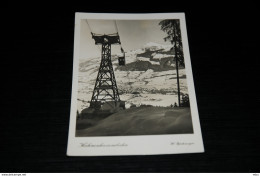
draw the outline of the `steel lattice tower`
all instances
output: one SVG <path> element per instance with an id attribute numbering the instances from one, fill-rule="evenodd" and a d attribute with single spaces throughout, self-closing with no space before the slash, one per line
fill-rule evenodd
<path id="1" fill-rule="evenodd" d="M 119 36 L 116 32 L 116 34 L 108 35 L 101 35 L 93 34 L 92 32 L 92 37 L 95 41 L 96 46 L 97 45 L 102 45 L 101 57 L 101 61 L 99 69 L 94 88 L 90 104 L 91 109 L 92 108 L 99 109 L 104 102 L 111 101 L 115 102 L 115 103 L 120 101 L 118 90 L 114 73 L 111 58 L 111 45 L 114 44 L 121 44 L 120 41 Z"/>

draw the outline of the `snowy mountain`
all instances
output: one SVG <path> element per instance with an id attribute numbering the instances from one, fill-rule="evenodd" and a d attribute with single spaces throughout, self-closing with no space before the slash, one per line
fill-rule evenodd
<path id="1" fill-rule="evenodd" d="M 155 51 L 163 49 L 165 51 L 169 51 L 170 49 L 171 47 L 172 49 L 172 45 L 162 45 L 154 42 L 150 42 L 144 45 L 145 50 Z"/>
<path id="2" fill-rule="evenodd" d="M 126 101 L 126 106 L 127 108 L 133 105 L 139 106 L 143 104 L 157 106 L 162 106 L 167 107 L 177 102 L 177 86 L 174 56 L 174 52 L 169 49 L 173 46 L 167 45 L 163 45 L 151 42 L 146 44 L 143 48 L 126 52 L 126 66 L 119 66 L 117 58 L 112 55 L 112 62 L 116 80 L 121 100 Z M 89 106 L 89 102 L 91 98 L 101 59 L 100 58 L 93 58 L 86 60 L 81 60 L 79 66 L 78 79 L 78 110 L 80 111 Z M 184 94 L 188 93 L 186 79 L 185 69 L 181 68 L 179 71 L 181 93 Z"/>

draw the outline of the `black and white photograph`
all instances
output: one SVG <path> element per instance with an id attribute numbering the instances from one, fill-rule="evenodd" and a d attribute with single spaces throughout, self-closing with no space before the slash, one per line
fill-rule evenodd
<path id="1" fill-rule="evenodd" d="M 192 88 L 188 86 L 186 57 L 190 54 L 184 52 L 183 41 L 183 33 L 180 18 L 149 18 L 106 19 L 80 18 L 78 21 L 78 35 L 75 34 L 76 39 L 75 46 L 76 57 L 74 59 L 74 86 L 73 91 L 75 91 L 74 104 L 74 112 L 71 112 L 71 117 L 74 121 L 75 129 L 74 137 L 83 139 L 85 137 L 145 136 L 154 135 L 177 135 L 194 134 L 193 116 L 197 116 L 191 113 L 190 93 Z"/>
<path id="2" fill-rule="evenodd" d="M 178 19 L 157 20 L 93 20 L 83 19 L 81 22 L 80 55 L 77 106 L 78 110 L 77 115 L 76 136 L 111 136 L 165 134 L 178 134 L 193 133 L 189 101 L 188 89 L 187 85 L 180 27 L 180 23 Z"/>

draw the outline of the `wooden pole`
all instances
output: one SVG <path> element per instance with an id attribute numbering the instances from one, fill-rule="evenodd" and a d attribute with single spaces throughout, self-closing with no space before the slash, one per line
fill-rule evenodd
<path id="1" fill-rule="evenodd" d="M 176 63 L 176 68 L 177 82 L 178 96 L 178 104 L 180 108 L 180 91 L 179 78 L 178 64 L 178 58 L 175 57 Z"/>
<path id="2" fill-rule="evenodd" d="M 179 77 L 179 73 L 178 68 L 179 70 L 178 65 L 178 58 L 177 43 L 176 45 L 177 41 L 176 32 L 177 28 L 177 24 L 175 22 L 174 37 L 174 42 L 175 42 L 174 44 L 175 54 L 176 68 L 177 82 L 178 99 L 178 105 L 180 108 L 180 92 Z"/>

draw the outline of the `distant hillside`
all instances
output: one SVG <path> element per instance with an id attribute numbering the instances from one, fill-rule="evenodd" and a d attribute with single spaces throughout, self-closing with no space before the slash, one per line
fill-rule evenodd
<path id="1" fill-rule="evenodd" d="M 135 56 L 135 61 L 131 60 L 129 64 L 129 59 L 130 58 L 126 57 L 126 65 L 124 66 L 118 66 L 118 63 L 117 65 L 117 69 L 123 71 L 148 71 L 146 70 L 151 69 L 154 71 L 162 71 L 173 70 L 175 69 L 174 60 L 174 51 L 170 49 L 173 46 L 166 45 L 162 45 L 151 42 L 144 46 L 145 49 L 144 49 L 140 51 L 139 49 Z M 133 50 L 132 53 L 134 53 Z"/>
<path id="2" fill-rule="evenodd" d="M 137 54 L 137 57 L 141 57 L 154 58 L 151 56 L 155 53 L 162 54 L 174 55 L 175 54 L 174 50 L 165 51 L 164 49 L 154 50 L 146 49 L 143 53 Z"/>
<path id="3" fill-rule="evenodd" d="M 134 62 L 127 64 L 124 66 L 118 66 L 116 70 L 125 71 L 146 71 L 150 69 L 152 69 L 154 71 L 164 71 L 173 70 L 176 68 L 172 66 L 165 64 L 167 65 L 153 65 L 151 62 L 147 61 L 137 61 L 135 62 Z"/>

